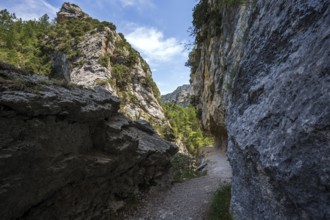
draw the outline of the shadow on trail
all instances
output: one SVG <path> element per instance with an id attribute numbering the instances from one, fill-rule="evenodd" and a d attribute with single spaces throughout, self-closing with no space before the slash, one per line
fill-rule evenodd
<path id="1" fill-rule="evenodd" d="M 136 211 L 129 216 L 125 216 L 125 219 L 136 220 L 201 220 L 205 219 L 206 213 L 209 208 L 213 195 L 219 187 L 231 181 L 232 171 L 228 161 L 226 155 L 218 149 L 209 147 L 201 150 L 205 157 L 207 174 L 208 175 L 188 180 L 184 182 L 174 184 L 172 188 L 164 192 L 158 192 L 152 193 L 137 207 Z"/>

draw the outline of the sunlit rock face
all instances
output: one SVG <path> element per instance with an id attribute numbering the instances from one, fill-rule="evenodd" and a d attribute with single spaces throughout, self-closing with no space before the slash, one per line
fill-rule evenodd
<path id="1" fill-rule="evenodd" d="M 23 71 L 15 69 L 4 64 L 0 64 L 0 179 L 1 186 L 0 195 L 0 211 L 1 219 L 112 219 L 115 212 L 125 206 L 126 201 L 147 190 L 152 186 L 168 184 L 170 179 L 168 173 L 170 166 L 170 157 L 178 151 L 176 146 L 160 138 L 148 122 L 140 120 L 133 122 L 118 112 L 120 103 L 118 99 L 102 88 L 92 90 L 51 80 L 41 75 L 32 75 Z"/>
<path id="2" fill-rule="evenodd" d="M 224 6 L 219 8 L 217 28 L 210 22 L 208 36 L 201 45 L 201 58 L 196 71 L 191 76 L 195 96 L 199 97 L 198 106 L 202 111 L 201 120 L 205 128 L 209 129 L 218 139 L 218 145 L 226 148 L 233 171 L 231 208 L 236 219 L 330 219 L 330 213 L 330 143 L 330 31 L 329 27 L 330 19 L 329 2 L 325 0 L 315 1 L 259 1 Z M 215 7 L 216 2 L 209 0 L 209 7 Z"/>
<path id="3" fill-rule="evenodd" d="M 83 19 L 88 17 L 88 15 L 82 11 L 80 7 L 78 5 L 67 3 L 69 2 L 64 2 L 61 8 L 61 9 L 57 14 L 57 20 L 60 22 L 66 19 Z"/>
<path id="4" fill-rule="evenodd" d="M 179 86 L 176 90 L 171 93 L 166 94 L 161 96 L 161 101 L 165 103 L 174 103 L 184 107 L 188 106 L 191 104 L 191 100 L 193 93 L 191 85 L 181 85 L 183 86 Z"/>
<path id="5" fill-rule="evenodd" d="M 79 43 L 75 46 L 75 50 L 80 51 L 78 56 L 70 62 L 63 58 L 63 54 L 55 52 L 53 56 L 53 66 L 55 69 L 64 70 L 65 78 L 69 78 L 71 83 L 91 88 L 102 87 L 121 99 L 121 111 L 127 116 L 132 119 L 143 119 L 148 121 L 157 126 L 163 125 L 164 123 L 168 123 L 161 106 L 159 102 L 159 92 L 157 87 L 153 81 L 151 72 L 149 66 L 136 50 L 132 48 L 123 35 L 119 33 L 110 25 L 105 24 L 103 28 L 95 27 L 94 30 L 87 32 L 79 39 Z M 85 13 L 75 4 L 64 3 L 61 9 L 57 14 L 57 19 L 59 23 L 74 19 L 89 22 L 93 19 Z M 69 77 L 65 75 L 68 71 Z"/>

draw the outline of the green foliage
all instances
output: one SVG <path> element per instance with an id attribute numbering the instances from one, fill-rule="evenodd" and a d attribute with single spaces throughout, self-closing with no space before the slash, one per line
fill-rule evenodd
<path id="1" fill-rule="evenodd" d="M 38 73 L 47 74 L 51 74 L 51 56 L 58 51 L 63 52 L 71 63 L 76 66 L 83 66 L 84 59 L 79 59 L 82 52 L 79 45 L 84 39 L 87 34 L 95 34 L 100 31 L 102 31 L 107 27 L 116 31 L 116 26 L 109 22 L 101 22 L 86 15 L 83 19 L 61 19 L 56 22 L 50 22 L 47 15 L 42 16 L 39 20 L 25 21 L 16 18 L 15 14 L 11 14 L 6 10 L 0 10 L 0 60 L 15 66 L 21 68 Z M 124 57 L 124 63 L 112 65 L 112 78 L 104 80 L 98 80 L 95 84 L 103 86 L 109 84 L 118 88 L 118 94 L 126 99 L 122 102 L 132 102 L 138 104 L 138 100 L 130 94 L 121 94 L 128 91 L 127 86 L 132 82 L 131 69 L 135 64 L 141 62 L 146 75 L 144 82 L 150 90 L 152 90 L 158 101 L 160 97 L 160 93 L 155 83 L 152 79 L 150 69 L 147 63 L 143 60 L 138 52 L 132 48 L 125 38 L 123 34 L 119 33 L 120 39 L 115 40 L 113 33 L 108 33 L 106 36 L 107 41 L 115 43 L 116 47 L 115 55 L 120 55 Z M 102 56 L 100 56 L 98 62 L 105 67 L 109 67 L 110 61 L 110 54 L 106 53 Z"/>
<path id="2" fill-rule="evenodd" d="M 98 61 L 99 63 L 100 64 L 105 67 L 108 67 L 110 62 L 110 55 L 109 53 L 105 53 L 105 54 L 100 56 Z"/>
<path id="3" fill-rule="evenodd" d="M 188 61 L 186 62 L 186 66 L 189 66 L 191 69 L 191 74 L 194 74 L 197 69 L 201 56 L 201 49 L 200 51 L 201 44 L 211 37 L 215 35 L 219 36 L 221 29 L 221 23 L 223 18 L 221 12 L 221 8 L 246 4 L 250 1 L 244 0 L 219 0 L 214 2 L 214 6 L 212 7 L 209 5 L 208 0 L 200 0 L 195 6 L 193 10 L 193 22 L 192 20 L 193 27 L 189 28 L 191 35 L 195 37 L 195 41 L 194 46 L 192 50 L 189 55 Z"/>
<path id="4" fill-rule="evenodd" d="M 231 185 L 226 185 L 217 190 L 215 194 L 212 202 L 211 207 L 208 213 L 208 220 L 232 220 L 232 218 L 230 212 L 230 207 L 231 189 Z"/>
<path id="5" fill-rule="evenodd" d="M 118 40 L 115 42 L 116 52 L 116 53 L 120 55 L 124 55 L 123 52 L 125 45 L 126 47 L 126 42 L 122 40 Z"/>
<path id="6" fill-rule="evenodd" d="M 119 35 L 121 39 L 120 39 L 115 42 L 116 49 L 120 51 L 118 52 L 121 53 L 124 48 L 125 47 L 129 48 L 131 47 L 129 43 L 128 43 L 126 39 L 122 33 L 118 33 L 118 35 Z"/>
<path id="7" fill-rule="evenodd" d="M 148 63 L 144 60 L 143 59 L 141 60 L 142 66 L 142 67 L 145 73 L 149 73 L 147 72 L 151 73 L 150 67 L 149 67 Z"/>
<path id="8" fill-rule="evenodd" d="M 113 23 L 105 21 L 100 22 L 99 20 L 91 18 L 92 17 L 88 17 L 83 20 L 81 20 L 85 23 L 90 25 L 93 29 L 96 28 L 100 31 L 104 30 L 105 27 L 109 27 L 110 29 L 114 31 L 116 30 L 116 26 Z M 70 19 L 73 20 L 79 20 L 77 19 Z"/>
<path id="9" fill-rule="evenodd" d="M 172 168 L 173 174 L 174 182 L 181 182 L 188 179 L 192 179 L 193 178 L 202 176 L 206 174 L 205 172 L 199 171 L 196 170 L 197 167 L 196 160 L 190 156 L 184 154 L 178 153 L 173 157 L 171 159 Z"/>
<path id="10" fill-rule="evenodd" d="M 197 154 L 198 150 L 199 149 L 204 146 L 213 145 L 213 140 L 208 136 L 200 130 L 200 125 L 197 119 L 196 114 L 194 107 L 190 106 L 186 107 L 182 107 L 173 103 L 164 103 L 163 106 L 166 115 L 169 120 L 173 130 L 174 136 L 175 134 L 176 139 L 180 139 L 186 146 L 188 150 L 191 154 Z"/>
<path id="11" fill-rule="evenodd" d="M 50 30 L 53 24 L 49 22 L 49 17 L 46 15 L 42 16 L 39 20 L 28 21 L 24 21 L 16 18 L 15 14 L 10 14 L 6 9 L 0 11 L 0 59 L 5 62 L 13 65 L 27 70 L 44 74 L 50 72 L 50 59 L 44 54 L 40 45 L 39 40 L 42 34 Z"/>
<path id="12" fill-rule="evenodd" d="M 109 84 L 108 79 L 99 79 L 99 78 L 95 80 L 95 84 L 100 86 L 104 86 L 108 84 L 108 82 Z"/>
<path id="13" fill-rule="evenodd" d="M 124 103 L 132 103 L 136 105 L 139 105 L 140 103 L 137 97 L 130 91 L 122 91 L 120 95 L 121 97 L 121 101 Z M 141 113 L 140 114 L 136 119 L 133 120 L 135 120 L 140 119 Z"/>
<path id="14" fill-rule="evenodd" d="M 221 19 L 220 8 L 228 6 L 238 5 L 240 4 L 244 4 L 248 1 L 244 0 L 219 0 L 214 3 L 215 5 L 214 7 L 210 7 L 208 0 L 200 0 L 195 6 L 193 9 L 193 18 L 192 25 L 193 23 L 193 28 L 191 28 L 191 34 L 195 36 L 196 37 L 195 42 L 198 43 L 202 42 L 205 38 L 207 34 L 206 32 L 207 28 L 207 26 L 212 26 L 213 29 L 216 25 L 216 27 L 220 25 Z"/>
<path id="15" fill-rule="evenodd" d="M 128 83 L 131 82 L 130 70 L 129 69 L 127 66 L 118 64 L 115 64 L 112 68 L 112 77 L 115 81 L 117 87 L 122 90 L 125 90 Z"/>
<path id="16" fill-rule="evenodd" d="M 145 79 L 145 84 L 148 86 L 150 86 L 152 91 L 154 95 L 159 102 L 160 99 L 160 92 L 156 84 L 153 80 L 151 76 L 151 75 L 148 74 Z"/>
<path id="17" fill-rule="evenodd" d="M 127 43 L 127 41 L 123 34 L 122 33 L 118 33 L 118 34 L 121 38 L 124 43 Z"/>
<path id="18" fill-rule="evenodd" d="M 108 33 L 108 35 L 106 37 L 107 41 L 110 42 L 108 41 L 113 42 L 114 38 L 112 33 Z M 106 44 L 107 44 L 107 43 L 106 42 Z"/>
<path id="19" fill-rule="evenodd" d="M 193 19 L 192 23 L 193 25 L 192 32 L 191 34 L 195 36 L 196 39 L 195 40 L 196 42 L 200 42 L 204 40 L 204 36 L 205 36 L 202 31 L 203 26 L 204 26 L 208 23 L 210 15 L 209 12 L 209 8 L 208 1 L 206 0 L 200 0 L 200 2 L 196 4 L 193 10 Z"/>
<path id="20" fill-rule="evenodd" d="M 55 85 L 63 87 L 69 90 L 73 88 L 74 88 L 75 85 L 70 82 L 68 82 L 65 80 L 59 79 L 61 80 L 56 79 L 52 79 L 52 83 Z"/>
<path id="21" fill-rule="evenodd" d="M 51 60 L 49 56 L 55 51 L 59 51 L 63 52 L 72 60 L 79 56 L 81 52 L 76 46 L 82 41 L 84 35 L 89 32 L 92 33 L 95 29 L 102 30 L 106 27 L 108 27 L 113 30 L 117 29 L 111 22 L 101 22 L 95 19 L 88 17 L 82 20 L 76 19 L 64 19 L 57 23 L 49 21 L 49 17 L 45 14 L 37 20 L 22 21 L 22 19 L 17 19 L 15 15 L 10 13 L 5 9 L 0 11 L 0 59 L 5 62 L 27 70 L 43 74 L 49 74 L 51 71 Z"/>
<path id="22" fill-rule="evenodd" d="M 192 49 L 190 53 L 189 52 L 188 60 L 185 64 L 185 66 L 190 67 L 191 69 L 191 74 L 194 74 L 196 71 L 198 67 L 200 60 L 201 54 L 201 50 L 198 48 L 196 47 Z"/>
<path id="23" fill-rule="evenodd" d="M 137 63 L 140 55 L 139 54 L 137 51 L 130 47 L 129 54 L 126 61 L 128 66 L 132 66 Z"/>
<path id="24" fill-rule="evenodd" d="M 72 60 L 80 55 L 81 51 L 77 47 L 79 43 L 83 40 L 83 37 L 86 33 L 91 31 L 95 26 L 91 23 L 84 21 L 86 20 L 72 19 L 66 19 L 58 23 L 54 26 L 49 32 L 45 33 L 45 37 L 41 40 L 41 46 L 46 52 L 50 53 L 54 51 L 60 51 L 66 54 L 70 60 Z"/>

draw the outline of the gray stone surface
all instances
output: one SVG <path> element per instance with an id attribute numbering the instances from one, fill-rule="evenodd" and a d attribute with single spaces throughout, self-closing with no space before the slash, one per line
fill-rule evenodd
<path id="1" fill-rule="evenodd" d="M 71 80 L 71 76 L 70 76 L 72 69 L 70 62 L 69 62 L 67 57 L 64 53 L 57 51 L 59 52 L 55 52 L 52 57 L 53 57 L 52 64 L 52 72 L 51 76 L 54 78 L 65 80 L 65 81 L 70 82 Z"/>
<path id="2" fill-rule="evenodd" d="M 64 2 L 62 6 L 60 11 L 57 13 L 57 17 L 58 21 L 61 21 L 65 19 L 80 19 L 87 18 L 88 16 L 87 14 L 82 11 L 80 7 L 74 4 L 71 4 L 67 2 Z"/>
<path id="3" fill-rule="evenodd" d="M 202 123 L 217 136 L 224 147 L 228 136 L 228 156 L 233 169 L 231 208 L 236 219 L 330 219 L 330 129 L 330 28 L 330 6 L 328 0 L 312 1 L 263 1 L 259 0 L 250 4 L 222 7 L 220 12 L 222 21 L 219 33 L 202 44 L 202 59 L 196 72 L 192 76 L 194 91 L 200 97 L 199 108 L 203 110 Z"/>
<path id="4" fill-rule="evenodd" d="M 176 90 L 171 93 L 164 95 L 161 96 L 161 101 L 165 103 L 174 103 L 182 106 L 185 107 L 189 105 L 190 105 L 191 100 L 193 93 L 192 86 L 190 85 L 181 85 L 183 86 L 179 86 Z"/>
<path id="5" fill-rule="evenodd" d="M 176 146 L 163 140 L 146 124 L 137 122 L 133 123 L 118 112 L 119 102 L 117 98 L 112 96 L 105 89 L 96 91 L 66 84 L 50 81 L 45 76 L 31 75 L 4 65 L 0 63 L 0 202 L 0 213 L 1 219 L 111 219 L 114 213 L 125 205 L 127 200 L 143 192 L 153 185 L 161 184 L 166 186 L 166 177 L 170 165 L 169 159 L 177 150 Z"/>
<path id="6" fill-rule="evenodd" d="M 157 98 L 152 89 L 150 82 L 152 74 L 142 57 L 135 50 L 137 62 L 132 65 L 127 65 L 130 54 L 134 49 L 126 45 L 122 46 L 118 46 L 123 44 L 126 40 L 114 30 L 109 27 L 101 29 L 95 27 L 94 30 L 86 33 L 74 48 L 79 51 L 79 55 L 69 62 L 63 53 L 55 52 L 53 57 L 53 61 L 55 69 L 56 76 L 68 75 L 67 72 L 69 72 L 69 77 L 64 77 L 70 79 L 71 83 L 84 86 L 89 88 L 102 87 L 116 96 L 120 97 L 122 105 L 120 111 L 132 119 L 143 119 L 158 125 L 168 123 L 166 118 Z M 61 9 L 57 14 L 58 20 L 69 19 L 83 19 L 89 16 L 85 13 L 77 6 L 73 4 L 64 3 Z M 128 71 L 127 80 L 122 88 L 116 84 L 116 79 L 113 68 L 115 64 L 121 64 Z M 100 64 L 100 58 L 108 57 L 108 65 Z M 62 73 L 58 70 L 65 70 Z"/>

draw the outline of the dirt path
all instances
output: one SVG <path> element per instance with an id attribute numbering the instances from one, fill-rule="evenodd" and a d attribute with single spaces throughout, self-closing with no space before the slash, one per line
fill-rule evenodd
<path id="1" fill-rule="evenodd" d="M 204 152 L 206 156 L 207 163 L 207 175 L 180 183 L 175 184 L 171 189 L 165 192 L 151 195 L 146 201 L 141 203 L 138 208 L 138 211 L 131 215 L 132 217 L 125 216 L 125 219 L 132 220 L 201 220 L 205 219 L 206 213 L 209 207 L 213 194 L 220 186 L 226 182 L 230 182 L 231 178 L 231 168 L 225 154 L 213 148 L 205 148 Z"/>

